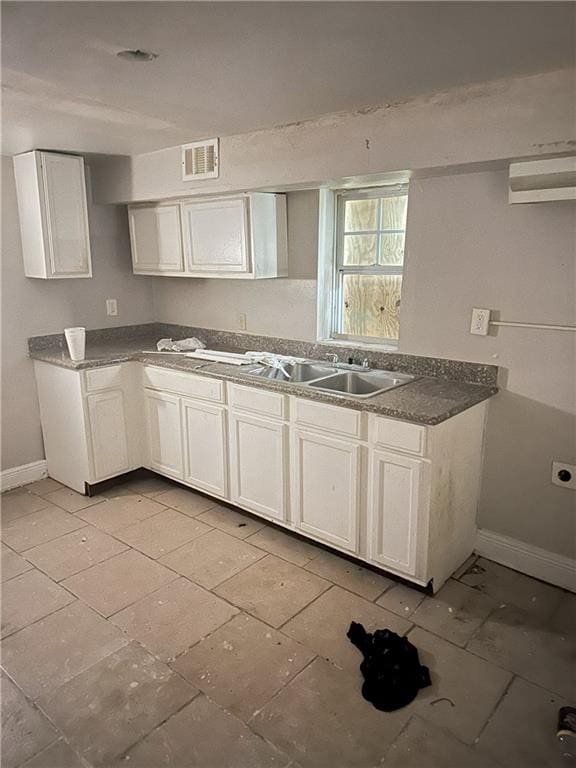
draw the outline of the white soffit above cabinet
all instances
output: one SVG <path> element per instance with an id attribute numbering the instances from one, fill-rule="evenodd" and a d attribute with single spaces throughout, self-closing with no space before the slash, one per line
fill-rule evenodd
<path id="1" fill-rule="evenodd" d="M 182 181 L 191 181 L 217 178 L 219 174 L 219 141 L 216 137 L 215 139 L 205 140 L 182 145 Z"/>
<path id="2" fill-rule="evenodd" d="M 545 202 L 567 200 L 576 200 L 576 155 L 556 158 L 534 160 L 510 164 L 509 175 L 509 203 L 524 203 Z"/>

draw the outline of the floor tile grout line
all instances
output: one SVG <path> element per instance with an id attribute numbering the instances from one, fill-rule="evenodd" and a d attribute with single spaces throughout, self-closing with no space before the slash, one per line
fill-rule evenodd
<path id="1" fill-rule="evenodd" d="M 479 741 L 482 735 L 495 714 L 500 705 L 506 697 L 514 681 L 518 677 L 513 673 L 508 683 L 505 687 L 502 693 L 486 718 L 475 739 L 472 746 L 474 747 Z"/>
<path id="2" fill-rule="evenodd" d="M 72 595 L 73 600 L 66 604 L 61 606 L 37 619 L 11 632 L 6 635 L 2 636 L 1 641 L 2 645 L 8 639 L 25 630 L 52 616 L 60 611 L 70 607 L 77 602 L 81 602 L 87 605 L 85 601 L 80 600 L 76 595 Z M 87 606 L 92 610 L 96 610 L 90 606 Z"/>
<path id="3" fill-rule="evenodd" d="M 85 521 L 84 524 L 77 527 L 72 530 L 59 534 L 53 538 L 48 539 L 44 541 L 40 542 L 20 551 L 16 550 L 11 547 L 15 553 L 26 559 L 25 553 L 37 547 L 57 540 L 69 534 L 83 529 L 89 525 Z M 0 538 L 0 539 L 4 545 L 6 542 Z M 40 511 L 47 511 L 45 510 L 37 510 Z"/>
<path id="4" fill-rule="evenodd" d="M 123 554 L 131 548 L 131 547 L 123 542 L 117 540 L 119 544 L 124 544 L 125 549 L 108 556 L 97 562 L 89 564 L 87 567 L 58 579 L 48 573 L 41 567 L 26 557 L 26 561 L 35 569 L 43 573 L 58 585 L 65 580 L 72 577 L 80 574 L 94 566 L 104 563 L 118 555 Z M 62 538 L 71 534 L 84 530 L 85 526 L 61 537 Z M 45 542 L 45 544 L 51 544 L 58 539 Z M 27 550 L 29 553 L 31 550 Z"/>

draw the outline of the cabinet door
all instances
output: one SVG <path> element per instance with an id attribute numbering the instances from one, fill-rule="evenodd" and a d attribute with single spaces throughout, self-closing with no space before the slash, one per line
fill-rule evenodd
<path id="1" fill-rule="evenodd" d="M 163 273 L 171 272 L 178 273 L 183 271 L 183 259 L 179 204 L 168 204 L 164 205 L 129 207 L 129 218 L 133 267 L 135 273 L 141 272 L 146 273 L 152 272 Z"/>
<path id="2" fill-rule="evenodd" d="M 126 472 L 129 468 L 129 460 L 128 445 L 124 398 L 122 390 L 109 390 L 86 396 L 87 400 L 92 458 L 93 481 L 97 481 Z"/>
<path id="3" fill-rule="evenodd" d="M 182 205 L 183 229 L 188 271 L 193 272 L 233 272 L 244 273 L 249 271 L 249 251 L 247 233 L 247 201 L 243 198 L 199 202 L 190 202 Z"/>
<path id="4" fill-rule="evenodd" d="M 148 466 L 161 472 L 175 477 L 182 478 L 182 454 L 180 408 L 180 397 L 152 390 L 145 390 L 144 395 Z"/>
<path id="5" fill-rule="evenodd" d="M 225 408 L 183 398 L 182 405 L 183 438 L 185 447 L 184 470 L 184 480 L 211 493 L 225 497 L 227 496 L 227 477 Z"/>
<path id="6" fill-rule="evenodd" d="M 292 480 L 293 518 L 296 526 L 310 535 L 352 552 L 358 552 L 358 523 L 360 488 L 360 446 L 351 442 L 297 429 L 292 431 Z"/>
<path id="7" fill-rule="evenodd" d="M 419 541 L 424 539 L 426 534 L 429 473 L 429 464 L 425 461 L 380 450 L 372 450 L 369 463 L 368 538 L 369 557 L 377 562 L 409 575 L 416 575 L 417 571 L 419 548 Z"/>
<path id="8" fill-rule="evenodd" d="M 46 235 L 49 258 L 49 272 L 52 277 L 91 277 L 91 265 L 87 210 L 87 204 L 83 157 L 41 152 L 41 161 L 45 213 Z"/>
<path id="9" fill-rule="evenodd" d="M 286 428 L 284 424 L 231 411 L 229 415 L 230 425 L 231 499 L 236 502 L 268 517 L 283 521 L 286 520 L 287 475 Z"/>

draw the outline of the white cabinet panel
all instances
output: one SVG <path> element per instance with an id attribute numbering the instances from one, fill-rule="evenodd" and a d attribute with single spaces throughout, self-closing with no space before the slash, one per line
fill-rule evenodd
<path id="1" fill-rule="evenodd" d="M 182 478 L 182 450 L 180 408 L 180 398 L 169 394 L 150 390 L 144 390 L 145 418 L 147 437 L 148 465 L 151 468 L 178 478 Z"/>
<path id="2" fill-rule="evenodd" d="M 419 537 L 426 536 L 429 471 L 429 464 L 424 461 L 381 450 L 372 450 L 370 455 L 368 516 L 369 534 L 369 557 L 379 563 L 410 575 L 416 575 L 418 565 Z"/>
<path id="3" fill-rule="evenodd" d="M 49 279 L 91 277 L 91 261 L 84 162 L 83 157 L 58 153 L 35 151 L 16 156 L 14 162 L 24 264 L 26 276 Z"/>
<path id="4" fill-rule="evenodd" d="M 226 411 L 224 407 L 210 405 L 197 401 L 182 399 L 182 416 L 184 443 L 185 447 L 184 480 L 209 492 L 225 497 L 227 496 L 227 461 L 226 438 Z"/>
<path id="5" fill-rule="evenodd" d="M 238 198 L 199 202 L 191 202 L 182 204 L 183 229 L 188 268 L 191 272 L 209 271 L 214 272 L 249 272 L 247 226 L 247 202 L 245 198 Z"/>
<path id="6" fill-rule="evenodd" d="M 232 500 L 266 516 L 282 521 L 286 520 L 286 495 L 287 473 L 286 428 L 284 424 L 231 411 L 229 415 L 230 423 L 230 444 L 231 496 Z"/>
<path id="7" fill-rule="evenodd" d="M 120 474 L 129 470 L 130 466 L 127 437 L 127 428 L 123 392 L 119 390 L 108 390 L 108 391 L 87 395 L 87 402 L 90 431 L 90 441 L 94 476 L 93 481 L 97 482 L 109 477 Z"/>
<path id="8" fill-rule="evenodd" d="M 293 428 L 292 433 L 292 445 L 293 519 L 296 526 L 306 533 L 352 552 L 358 552 L 358 534 L 360 463 L 360 446 L 354 443 Z"/>
<path id="9" fill-rule="evenodd" d="M 183 259 L 180 223 L 180 209 L 178 204 L 149 205 L 129 207 L 129 218 L 133 265 L 134 273 L 159 273 L 172 272 L 177 273 L 183 271 Z"/>

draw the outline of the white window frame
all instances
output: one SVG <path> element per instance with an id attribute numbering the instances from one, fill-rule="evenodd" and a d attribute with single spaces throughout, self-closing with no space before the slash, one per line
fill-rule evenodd
<path id="1" fill-rule="evenodd" d="M 344 227 L 344 207 L 347 200 L 392 196 L 400 194 L 408 194 L 408 184 L 403 183 L 378 187 L 342 190 L 320 189 L 319 221 L 318 299 L 317 336 L 319 341 L 349 345 L 398 349 L 399 339 L 342 334 L 337 329 L 341 327 L 342 297 L 343 274 L 384 274 L 403 275 L 405 264 L 394 266 L 375 265 L 371 267 L 343 266 Z"/>

